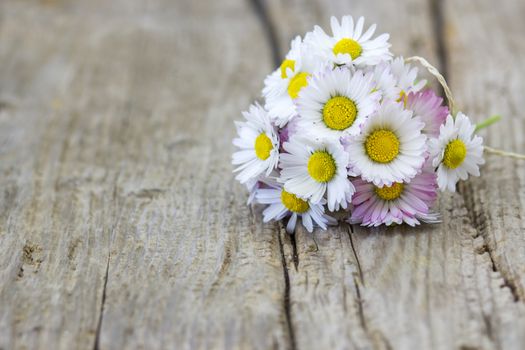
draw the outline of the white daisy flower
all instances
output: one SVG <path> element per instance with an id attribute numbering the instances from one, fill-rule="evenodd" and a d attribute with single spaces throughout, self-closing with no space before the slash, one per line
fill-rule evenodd
<path id="1" fill-rule="evenodd" d="M 325 214 L 324 200 L 319 203 L 314 203 L 300 198 L 292 193 L 288 192 L 280 184 L 276 184 L 268 188 L 261 188 L 257 190 L 256 195 L 257 203 L 266 204 L 269 206 L 263 211 L 263 221 L 266 222 L 273 220 L 280 220 L 289 216 L 290 218 L 286 227 L 287 233 L 293 233 L 295 229 L 298 217 L 301 217 L 303 226 L 307 229 L 308 232 L 312 232 L 314 228 L 314 223 L 321 228 L 326 230 L 328 224 L 334 225 L 338 222 L 333 218 Z"/>
<path id="2" fill-rule="evenodd" d="M 311 75 L 321 63 L 312 56 L 304 47 L 301 37 L 297 36 L 291 43 L 291 50 L 286 56 L 280 67 L 267 77 L 264 82 L 263 95 L 266 101 L 265 107 L 268 111 L 270 117 L 278 127 L 283 127 L 292 118 L 297 114 L 294 101 L 298 96 L 300 90 L 308 84 L 308 79 Z"/>
<path id="3" fill-rule="evenodd" d="M 378 187 L 359 178 L 354 179 L 353 182 L 356 188 L 356 192 L 352 200 L 353 208 L 349 222 L 352 223 L 359 223 L 364 226 L 378 226 L 383 224 L 388 225 L 406 223 L 411 226 L 419 225 L 420 221 L 428 223 L 435 223 L 439 222 L 439 215 L 431 210 L 437 198 L 437 191 L 436 174 L 427 162 L 420 173 L 408 183 L 403 183 L 395 182 L 390 186 Z"/>
<path id="4" fill-rule="evenodd" d="M 404 100 L 409 93 L 413 92 L 417 92 L 421 90 L 426 85 L 427 81 L 423 79 L 424 80 L 418 80 L 418 67 L 413 67 L 409 64 L 405 64 L 404 57 L 397 57 L 391 62 L 390 66 L 390 70 L 394 77 L 396 81 L 397 94 L 396 94 L 399 101 Z"/>
<path id="5" fill-rule="evenodd" d="M 437 179 L 439 187 L 442 191 L 448 190 L 454 193 L 459 179 L 466 180 L 469 174 L 475 176 L 480 176 L 479 165 L 484 164 L 483 153 L 482 138 L 474 134 L 475 127 L 463 113 L 459 112 L 455 119 L 448 114 L 445 124 L 440 126 L 440 131 L 439 138 L 430 140 L 430 150 L 433 161 L 433 166 L 437 168 Z"/>
<path id="6" fill-rule="evenodd" d="M 319 203 L 326 193 L 328 207 L 331 212 L 340 208 L 347 208 L 347 202 L 355 190 L 347 175 L 348 155 L 339 142 L 333 142 L 328 140 L 316 141 L 299 137 L 295 137 L 282 145 L 286 153 L 282 153 L 280 162 L 281 172 L 281 177 L 279 181 L 284 183 L 285 190 L 298 196 L 303 199 L 307 199 L 314 203 Z"/>
<path id="7" fill-rule="evenodd" d="M 333 69 L 325 69 L 312 77 L 308 86 L 302 90 L 297 101 L 297 109 L 300 116 L 298 124 L 302 131 L 320 138 L 338 138 L 344 135 L 357 135 L 360 131 L 360 127 L 369 115 L 373 113 L 378 108 L 380 95 L 377 91 L 373 92 L 373 76 L 372 72 L 364 74 L 360 69 L 352 73 L 347 67 L 340 67 Z"/>
<path id="8" fill-rule="evenodd" d="M 234 171 L 239 173 L 236 177 L 243 185 L 266 171 L 267 176 L 276 168 L 279 158 L 279 140 L 276 129 L 271 123 L 267 113 L 259 104 L 251 105 L 248 112 L 243 112 L 244 117 L 246 118 L 246 122 L 236 122 L 236 126 L 239 137 L 233 140 L 233 144 L 241 150 L 234 153 L 232 157 L 232 164 L 239 165 Z"/>
<path id="9" fill-rule="evenodd" d="M 417 117 L 412 117 L 412 112 L 403 109 L 402 104 L 391 101 L 385 101 L 381 106 L 377 113 L 373 114 L 368 120 L 359 136 L 350 139 L 346 147 L 350 157 L 350 167 L 366 181 L 370 182 L 379 187 L 390 186 L 395 182 L 408 182 L 418 173 L 425 161 L 426 145 L 427 138 L 421 131 L 425 124 Z"/>
<path id="10" fill-rule="evenodd" d="M 391 71 L 389 62 L 382 62 L 375 66 L 373 71 L 374 77 L 374 89 L 380 92 L 383 100 L 387 99 L 394 100 L 398 99 L 400 95 L 400 88 L 396 85 L 397 81 Z"/>
<path id="11" fill-rule="evenodd" d="M 331 17 L 331 22 L 332 36 L 328 35 L 319 26 L 315 26 L 313 32 L 305 37 L 305 43 L 325 61 L 338 65 L 346 64 L 360 66 L 366 66 L 375 65 L 382 61 L 388 60 L 392 57 L 389 48 L 391 46 L 388 42 L 389 34 L 383 34 L 371 40 L 377 26 L 374 24 L 363 33 L 364 23 L 364 18 L 360 17 L 354 25 L 354 19 L 350 16 L 343 16 L 341 23 L 335 17 Z"/>

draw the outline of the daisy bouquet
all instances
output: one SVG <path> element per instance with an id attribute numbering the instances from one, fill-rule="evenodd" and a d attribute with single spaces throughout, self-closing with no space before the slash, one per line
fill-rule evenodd
<path id="1" fill-rule="evenodd" d="M 245 120 L 236 122 L 238 137 L 232 141 L 238 149 L 232 157 L 237 179 L 249 189 L 248 205 L 253 202 L 267 206 L 263 212 L 264 221 L 288 219 L 286 230 L 293 233 L 300 217 L 303 226 L 310 232 L 317 226 L 323 229 L 338 222 L 331 215 L 335 212 L 343 212 L 348 222 L 369 226 L 401 224 L 439 223 L 439 214 L 433 209 L 439 191 L 455 191 L 457 181 L 480 175 L 479 167 L 483 162 L 483 139 L 475 134 L 476 127 L 466 115 L 454 110 L 449 89 L 440 73 L 422 58 L 416 57 L 407 60 L 390 54 L 389 34 L 374 36 L 376 25 L 365 28 L 362 16 L 355 23 L 351 16 L 344 16 L 340 22 L 332 16 L 330 34 L 317 26 L 303 38 L 297 36 L 291 43 L 291 48 L 280 66 L 265 79 L 262 92 L 264 104 L 253 103 L 244 114 Z M 418 78 L 418 69 L 409 64 L 418 60 L 441 82 L 447 94 L 450 109 L 434 91 L 427 87 L 426 81 Z"/>

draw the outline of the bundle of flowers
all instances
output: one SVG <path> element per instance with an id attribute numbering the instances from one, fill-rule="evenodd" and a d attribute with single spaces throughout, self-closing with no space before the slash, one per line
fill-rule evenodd
<path id="1" fill-rule="evenodd" d="M 401 224 L 439 223 L 439 214 L 433 210 L 439 191 L 455 191 L 457 182 L 479 174 L 479 166 L 484 163 L 482 138 L 475 135 L 476 127 L 465 114 L 449 110 L 441 98 L 418 77 L 418 70 L 401 57 L 394 58 L 389 50 L 388 34 L 374 36 L 376 25 L 365 28 L 362 16 L 355 23 L 351 16 L 344 16 L 341 21 L 331 17 L 331 34 L 317 26 L 303 38 L 297 36 L 291 43 L 291 48 L 281 65 L 265 79 L 263 88 L 264 106 L 256 103 L 243 113 L 245 120 L 236 123 L 238 135 L 232 143 L 240 149 L 233 154 L 232 161 L 238 173 L 236 177 L 250 192 L 248 204 L 253 202 L 267 206 L 263 212 L 264 221 L 288 219 L 286 230 L 293 233 L 300 217 L 303 226 L 310 232 L 317 226 L 323 229 L 337 222 L 330 213 L 344 212 L 348 222 L 369 226 Z"/>

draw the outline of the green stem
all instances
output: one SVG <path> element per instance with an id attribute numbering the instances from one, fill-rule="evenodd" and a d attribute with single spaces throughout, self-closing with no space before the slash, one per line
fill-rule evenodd
<path id="1" fill-rule="evenodd" d="M 476 125 L 475 132 L 476 132 L 493 124 L 497 122 L 501 119 L 501 116 L 499 115 L 494 115 L 481 122 L 477 124 Z"/>

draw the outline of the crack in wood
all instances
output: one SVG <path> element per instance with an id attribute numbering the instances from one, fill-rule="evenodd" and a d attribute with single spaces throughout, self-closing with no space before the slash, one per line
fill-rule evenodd
<path id="1" fill-rule="evenodd" d="M 296 350 L 296 342 L 294 330 L 291 317 L 290 289 L 290 281 L 286 259 L 284 251 L 284 247 L 282 239 L 282 234 L 287 234 L 285 230 L 283 230 L 282 224 L 279 224 L 278 239 L 282 261 L 283 273 L 285 283 L 284 298 L 284 307 L 286 322 L 287 326 L 290 345 L 291 350 Z"/>
<path id="2" fill-rule="evenodd" d="M 250 3 L 262 26 L 264 33 L 266 37 L 271 50 L 272 61 L 275 66 L 279 66 L 281 62 L 281 51 L 278 43 L 275 26 L 272 23 L 267 11 L 266 6 L 262 0 L 248 0 Z"/>
<path id="3" fill-rule="evenodd" d="M 364 302 L 361 291 L 361 287 L 365 287 L 364 280 L 364 275 L 354 242 L 352 235 L 354 233 L 354 229 L 353 225 L 349 224 L 347 225 L 347 233 L 349 238 L 352 251 L 357 267 L 358 271 L 353 274 L 353 280 L 355 287 L 358 316 L 360 324 L 367 336 L 374 344 L 374 348 L 383 349 L 391 349 L 393 348 L 389 340 L 382 331 L 376 328 L 370 329 L 365 315 Z"/>
<path id="4" fill-rule="evenodd" d="M 108 279 L 109 279 L 109 272 L 111 252 L 111 240 L 112 236 L 116 229 L 122 212 L 122 206 L 118 206 L 118 181 L 122 172 L 118 171 L 115 176 L 113 189 L 112 194 L 112 203 L 116 203 L 115 204 L 116 219 L 111 228 L 110 233 L 108 236 L 108 252 L 105 271 L 104 280 L 102 291 L 102 299 L 101 301 L 95 336 L 95 340 L 93 348 L 95 350 L 100 350 L 100 340 L 104 313 L 106 300 Z"/>
<path id="5" fill-rule="evenodd" d="M 483 246 L 476 248 L 476 253 L 481 254 L 487 253 L 491 263 L 492 270 L 500 275 L 503 281 L 501 288 L 508 288 L 513 298 L 513 302 L 519 302 L 521 299 L 516 285 L 505 273 L 498 265 L 496 259 L 495 260 L 493 250 L 489 244 L 486 237 L 488 235 L 486 222 L 489 220 L 487 216 L 483 211 L 479 212 L 475 209 L 475 205 L 473 195 L 473 189 L 471 185 L 467 183 L 461 183 L 459 186 L 459 192 L 463 198 L 467 210 L 467 214 L 472 224 L 476 231 L 476 235 L 473 239 L 480 237 L 483 239 Z"/>
<path id="6" fill-rule="evenodd" d="M 429 18 L 430 16 L 433 26 L 433 34 L 435 39 L 436 45 L 436 54 L 438 61 L 438 66 L 443 76 L 448 80 L 448 65 L 447 50 L 445 41 L 444 30 L 444 11 L 443 7 L 444 5 L 442 0 L 429 0 L 430 3 L 429 6 L 431 12 Z M 443 88 L 439 84 L 439 93 L 445 100 L 448 104 Z"/>
<path id="7" fill-rule="evenodd" d="M 248 0 L 261 24 L 264 34 L 267 39 L 271 52 L 272 63 L 277 66 L 280 64 L 281 58 L 281 54 L 274 25 L 272 23 L 267 11 L 265 4 L 260 0 Z M 283 304 L 288 332 L 289 341 L 291 350 L 297 349 L 294 328 L 292 322 L 290 296 L 290 281 L 282 236 L 283 234 L 287 234 L 280 223 L 279 225 L 278 239 L 281 256 L 285 286 Z M 296 270 L 298 269 L 299 261 L 296 244 L 295 235 L 289 235 L 292 248 L 294 266 Z"/>
<path id="8" fill-rule="evenodd" d="M 96 333 L 95 337 L 94 350 L 99 350 L 100 348 L 100 338 L 102 327 L 103 317 L 106 299 L 106 294 L 108 278 L 109 274 L 110 256 L 110 250 L 108 250 L 108 255 L 106 267 L 103 287 L 102 294 L 102 301 L 101 301 L 99 318 L 97 324 Z"/>
<path id="9" fill-rule="evenodd" d="M 359 274 L 360 282 L 364 287 L 364 277 L 360 261 L 353 241 L 352 234 L 354 234 L 354 230 L 353 225 L 347 225 L 350 229 L 350 231 L 347 230 L 347 234 L 348 234 L 352 250 L 357 266 Z"/>
<path id="10" fill-rule="evenodd" d="M 292 255 L 293 259 L 294 266 L 296 271 L 298 271 L 299 261 L 299 256 L 298 256 L 296 240 L 295 233 L 289 235 L 292 247 L 293 257 Z"/>
<path id="11" fill-rule="evenodd" d="M 360 285 L 360 280 L 356 278 L 356 275 L 354 274 L 353 278 L 356 291 L 357 300 L 358 312 L 360 323 L 364 330 L 364 331 L 368 333 L 368 328 L 365 316 L 364 317 L 363 299 L 362 301 L 361 293 L 359 285 Z"/>
<path id="12" fill-rule="evenodd" d="M 358 312 L 361 325 L 368 334 L 368 328 L 366 320 L 364 313 L 363 302 L 361 295 L 360 285 L 364 285 L 364 279 L 362 270 L 358 255 L 354 245 L 352 235 L 354 232 L 353 225 L 346 225 L 349 229 L 346 230 L 349 238 L 353 256 L 356 262 L 358 273 L 357 275 L 354 273 L 353 279 L 355 287 L 357 299 Z"/>

